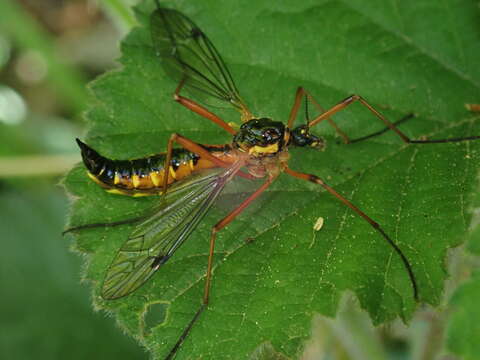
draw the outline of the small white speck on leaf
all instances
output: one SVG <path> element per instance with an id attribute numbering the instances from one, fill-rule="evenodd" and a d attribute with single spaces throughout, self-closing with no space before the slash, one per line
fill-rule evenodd
<path id="1" fill-rule="evenodd" d="M 321 230 L 322 226 L 323 228 L 324 223 L 324 219 L 323 217 L 319 217 L 316 221 L 313 227 L 314 230 L 317 231 Z"/>

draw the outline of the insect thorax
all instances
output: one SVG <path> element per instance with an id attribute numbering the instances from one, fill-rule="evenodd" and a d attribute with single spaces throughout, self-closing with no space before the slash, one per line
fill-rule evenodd
<path id="1" fill-rule="evenodd" d="M 274 121 L 268 118 L 260 118 L 258 119 L 252 119 L 241 125 L 238 133 L 234 136 L 233 143 L 233 147 L 243 152 L 248 153 L 251 157 L 256 158 L 272 157 L 282 151 L 286 142 L 285 135 L 285 126 L 283 123 Z"/>

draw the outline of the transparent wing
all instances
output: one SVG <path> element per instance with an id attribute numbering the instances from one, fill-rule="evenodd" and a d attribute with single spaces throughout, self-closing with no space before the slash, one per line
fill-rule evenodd
<path id="1" fill-rule="evenodd" d="M 116 299 L 129 294 L 145 283 L 173 254 L 186 240 L 207 212 L 228 181 L 239 168 L 233 167 L 228 169 L 216 169 L 192 176 L 170 188 L 164 200 L 155 210 L 152 216 L 137 226 L 120 249 L 107 271 L 102 288 L 102 298 L 107 299 Z"/>
<path id="2" fill-rule="evenodd" d="M 187 17 L 181 13 L 172 9 L 158 8 L 151 16 L 150 22 L 152 39 L 156 51 L 167 74 L 177 81 L 182 81 L 187 89 L 193 90 L 231 104 L 241 111 L 248 111 L 246 107 L 241 100 L 238 91 L 229 71 L 217 50 L 204 33 Z"/>

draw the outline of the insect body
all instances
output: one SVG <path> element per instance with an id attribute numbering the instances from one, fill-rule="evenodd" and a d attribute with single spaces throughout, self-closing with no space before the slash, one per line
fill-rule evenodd
<path id="1" fill-rule="evenodd" d="M 111 193 L 137 197 L 141 196 L 156 195 L 163 191 L 165 180 L 168 185 L 188 177 L 193 173 L 210 168 L 219 167 L 218 163 L 195 153 L 182 148 L 172 149 L 171 159 L 168 168 L 168 177 L 165 176 L 165 169 L 166 153 L 157 154 L 144 158 L 129 160 L 111 160 L 103 156 L 77 138 L 77 143 L 81 149 L 82 157 L 90 178 Z M 317 147 L 323 146 L 323 141 L 308 132 L 308 128 L 300 126 L 292 132 L 296 135 L 290 137 L 290 133 L 281 122 L 274 122 L 268 118 L 250 119 L 244 124 L 234 138 L 232 144 L 218 145 L 202 145 L 203 149 L 216 159 L 226 164 L 233 164 L 243 157 L 250 174 L 255 177 L 263 178 L 268 173 L 278 173 L 281 166 L 281 160 L 288 160 L 286 149 L 287 145 L 302 147 L 306 146 Z"/>
<path id="2" fill-rule="evenodd" d="M 88 171 L 88 176 L 94 181 L 106 189 L 110 193 L 134 196 L 141 196 L 156 195 L 162 192 L 165 179 L 165 166 L 166 153 L 162 153 L 143 158 L 131 160 L 112 160 L 104 157 L 84 143 L 77 139 L 78 144 L 81 150 L 84 163 Z M 216 167 L 216 164 L 196 154 L 185 149 L 172 149 L 172 159 L 168 168 L 169 175 L 167 185 L 183 179 L 200 170 Z M 223 146 L 205 146 L 205 150 L 210 152 L 215 157 L 227 163 L 233 163 L 232 148 L 228 145 Z"/>
<path id="3" fill-rule="evenodd" d="M 351 140 L 338 127 L 330 117 L 356 101 L 363 105 L 406 143 L 429 143 L 442 142 L 437 140 L 411 140 L 360 96 L 352 94 L 325 112 L 305 89 L 298 87 L 290 114 L 286 123 L 266 118 L 254 117 L 242 100 L 228 69 L 213 45 L 205 35 L 189 18 L 177 11 L 158 7 L 151 16 L 151 33 L 156 52 L 165 71 L 179 82 L 173 98 L 187 108 L 221 127 L 232 135 L 232 140 L 229 144 L 217 145 L 202 145 L 179 134 L 172 134 L 168 142 L 166 152 L 140 159 L 128 160 L 109 160 L 78 140 L 89 177 L 112 193 L 135 196 L 160 195 L 162 199 L 149 215 L 131 220 L 138 224 L 118 252 L 107 271 L 102 288 L 102 296 L 106 299 L 115 299 L 128 295 L 144 284 L 174 253 L 189 237 L 229 181 L 236 176 L 265 179 L 263 184 L 237 207 L 212 227 L 205 288 L 202 304 L 166 358 L 173 357 L 208 303 L 216 235 L 268 188 L 273 181 L 283 173 L 319 185 L 367 222 L 393 249 L 393 254 L 400 259 L 410 282 L 413 298 L 419 299 L 418 287 L 413 267 L 398 245 L 393 241 L 380 225 L 316 175 L 301 173 L 290 168 L 289 147 L 322 148 L 323 140 L 309 132 L 317 124 L 325 119 L 347 143 Z M 182 89 L 228 103 L 240 112 L 242 123 L 237 130 L 200 104 L 181 95 Z M 321 114 L 301 126 L 293 126 L 303 99 L 315 105 Z M 67 231 L 100 226 L 122 225 L 128 221 L 120 221 L 112 224 L 88 224 L 72 228 Z M 476 137 L 453 140 L 456 141 L 470 140 Z M 173 148 L 175 143 L 181 145 L 180 149 Z"/>

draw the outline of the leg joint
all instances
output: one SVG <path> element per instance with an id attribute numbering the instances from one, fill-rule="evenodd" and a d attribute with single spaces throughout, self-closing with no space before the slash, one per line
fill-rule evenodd
<path id="1" fill-rule="evenodd" d="M 318 184 L 322 184 L 323 182 L 320 178 L 314 175 L 309 174 L 308 177 L 308 181 Z"/>
<path id="2" fill-rule="evenodd" d="M 361 96 L 354 94 L 351 95 L 342 101 L 342 103 L 349 104 L 355 101 L 362 99 Z"/>

